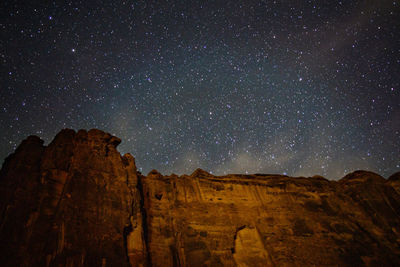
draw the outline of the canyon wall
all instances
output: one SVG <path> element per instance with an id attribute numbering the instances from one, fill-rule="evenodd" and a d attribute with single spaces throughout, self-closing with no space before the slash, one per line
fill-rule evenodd
<path id="1" fill-rule="evenodd" d="M 267 174 L 214 176 L 200 169 L 189 175 L 175 176 L 163 176 L 155 170 L 144 176 L 137 172 L 134 159 L 129 153 L 123 156 L 115 149 L 122 140 L 99 130 L 76 131 L 66 129 L 61 131 L 49 145 L 45 147 L 38 137 L 30 136 L 6 159 L 0 172 L 0 258 L 3 266 L 300 266 L 396 266 L 400 260 L 400 185 L 399 172 L 386 179 L 372 172 L 356 171 L 337 181 L 330 181 L 319 176 L 309 178 Z"/>
<path id="2" fill-rule="evenodd" d="M 43 147 L 43 141 L 36 137 L 28 137 L 17 149 L 15 153 L 6 159 L 0 174 L 0 241 L 0 260 L 3 266 L 110 266 L 129 266 L 130 261 L 144 265 L 146 257 L 142 226 L 142 215 L 140 207 L 141 198 L 137 188 L 137 174 L 134 159 L 130 154 L 121 157 L 116 147 L 122 140 L 98 130 L 83 131 L 62 130 L 47 147 Z"/>

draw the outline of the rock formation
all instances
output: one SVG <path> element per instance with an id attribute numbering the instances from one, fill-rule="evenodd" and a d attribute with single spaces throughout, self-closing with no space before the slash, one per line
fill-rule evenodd
<path id="1" fill-rule="evenodd" d="M 122 140 L 99 130 L 75 131 L 66 129 L 61 131 L 48 146 L 43 146 L 43 141 L 33 135 L 29 137 L 6 159 L 0 172 L 0 259 L 2 266 L 301 266 L 397 266 L 400 260 L 400 173 L 394 174 L 387 180 L 372 172 L 356 171 L 337 181 L 330 181 L 318 176 L 309 178 L 267 174 L 214 176 L 199 168 L 190 175 L 175 176 L 164 176 L 154 170 L 144 177 L 137 171 L 133 157 L 129 154 L 121 156 L 115 148 Z"/>
<path id="2" fill-rule="evenodd" d="M 122 157 L 115 148 L 122 140 L 98 130 L 82 131 L 62 130 L 47 147 L 43 147 L 43 141 L 36 137 L 28 137 L 11 156 L 6 159 L 0 174 L 0 220 L 0 255 L 3 266 L 79 266 L 83 265 L 98 266 L 129 266 L 130 262 L 137 264 L 145 264 L 147 254 L 144 244 L 140 193 L 137 189 L 137 176 L 134 158 L 128 154 Z"/>

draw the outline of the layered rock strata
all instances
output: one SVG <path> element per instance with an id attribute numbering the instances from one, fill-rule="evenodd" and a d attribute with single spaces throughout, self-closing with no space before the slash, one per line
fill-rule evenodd
<path id="1" fill-rule="evenodd" d="M 350 174 L 338 181 L 330 181 L 318 176 L 309 178 L 267 174 L 214 176 L 200 169 L 189 175 L 178 175 L 163 176 L 155 170 L 144 176 L 137 172 L 134 159 L 129 153 L 122 157 L 116 149 L 121 140 L 100 130 L 76 131 L 66 129 L 60 132 L 48 146 L 44 146 L 42 140 L 33 136 L 29 137 L 6 159 L 0 173 L 0 260 L 3 266 L 300 266 L 396 266 L 400 260 L 400 185 L 399 172 L 387 180 L 373 172 L 359 171 Z"/>

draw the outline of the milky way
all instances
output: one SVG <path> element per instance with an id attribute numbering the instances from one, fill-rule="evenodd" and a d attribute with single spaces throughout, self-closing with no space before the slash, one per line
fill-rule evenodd
<path id="1" fill-rule="evenodd" d="M 61 128 L 85 129 L 99 128 L 123 139 L 118 151 L 134 154 L 139 170 L 145 173 L 154 168 L 163 173 L 191 173 L 197 166 L 215 174 L 234 173 L 282 173 L 299 176 L 319 174 L 332 179 L 337 179 L 356 169 L 372 170 L 386 176 L 400 170 L 400 1 L 96 1 L 36 1 L 1 1 L 0 6 L 1 38 L 0 127 L 1 133 L 0 160 L 5 159 L 27 135 L 38 135 L 48 143 Z"/>

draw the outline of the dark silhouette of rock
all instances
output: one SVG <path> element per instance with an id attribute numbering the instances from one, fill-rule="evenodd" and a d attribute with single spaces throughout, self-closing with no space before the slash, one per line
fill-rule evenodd
<path id="1" fill-rule="evenodd" d="M 199 168 L 197 169 L 189 176 L 194 177 L 209 177 L 213 176 L 209 173 Z"/>
<path id="2" fill-rule="evenodd" d="M 398 172 L 392 175 L 388 178 L 388 181 L 396 191 L 400 194 L 400 172 Z"/>
<path id="3" fill-rule="evenodd" d="M 140 195 L 137 189 L 137 178 L 134 158 L 128 154 L 122 157 L 116 149 L 121 140 L 99 130 L 75 131 L 66 129 L 61 131 L 46 148 L 38 137 L 28 137 L 4 163 L 1 173 L 0 181 L 1 185 L 0 206 L 1 215 L 0 234 L 1 243 L 0 248 L 1 262 L 3 266 L 88 266 L 100 266 L 104 265 L 129 266 L 129 262 L 133 262 L 145 264 L 146 258 L 145 244 L 143 239 L 142 220 L 140 206 Z"/>
<path id="4" fill-rule="evenodd" d="M 387 180 L 375 173 L 364 171 L 353 172 L 338 181 L 330 181 L 320 176 L 294 178 L 282 175 L 267 174 L 215 176 L 199 168 L 190 175 L 176 175 L 164 176 L 154 169 L 146 177 L 137 172 L 134 159 L 129 153 L 123 156 L 115 149 L 122 140 L 99 130 L 79 131 L 65 129 L 46 147 L 38 137 L 30 136 L 6 159 L 0 172 L 0 259 L 1 266 L 302 266 L 397 266 L 400 261 L 400 215 L 399 172 Z"/>
<path id="5" fill-rule="evenodd" d="M 399 181 L 400 179 L 400 172 L 398 172 L 392 175 L 387 179 L 390 181 Z"/>

